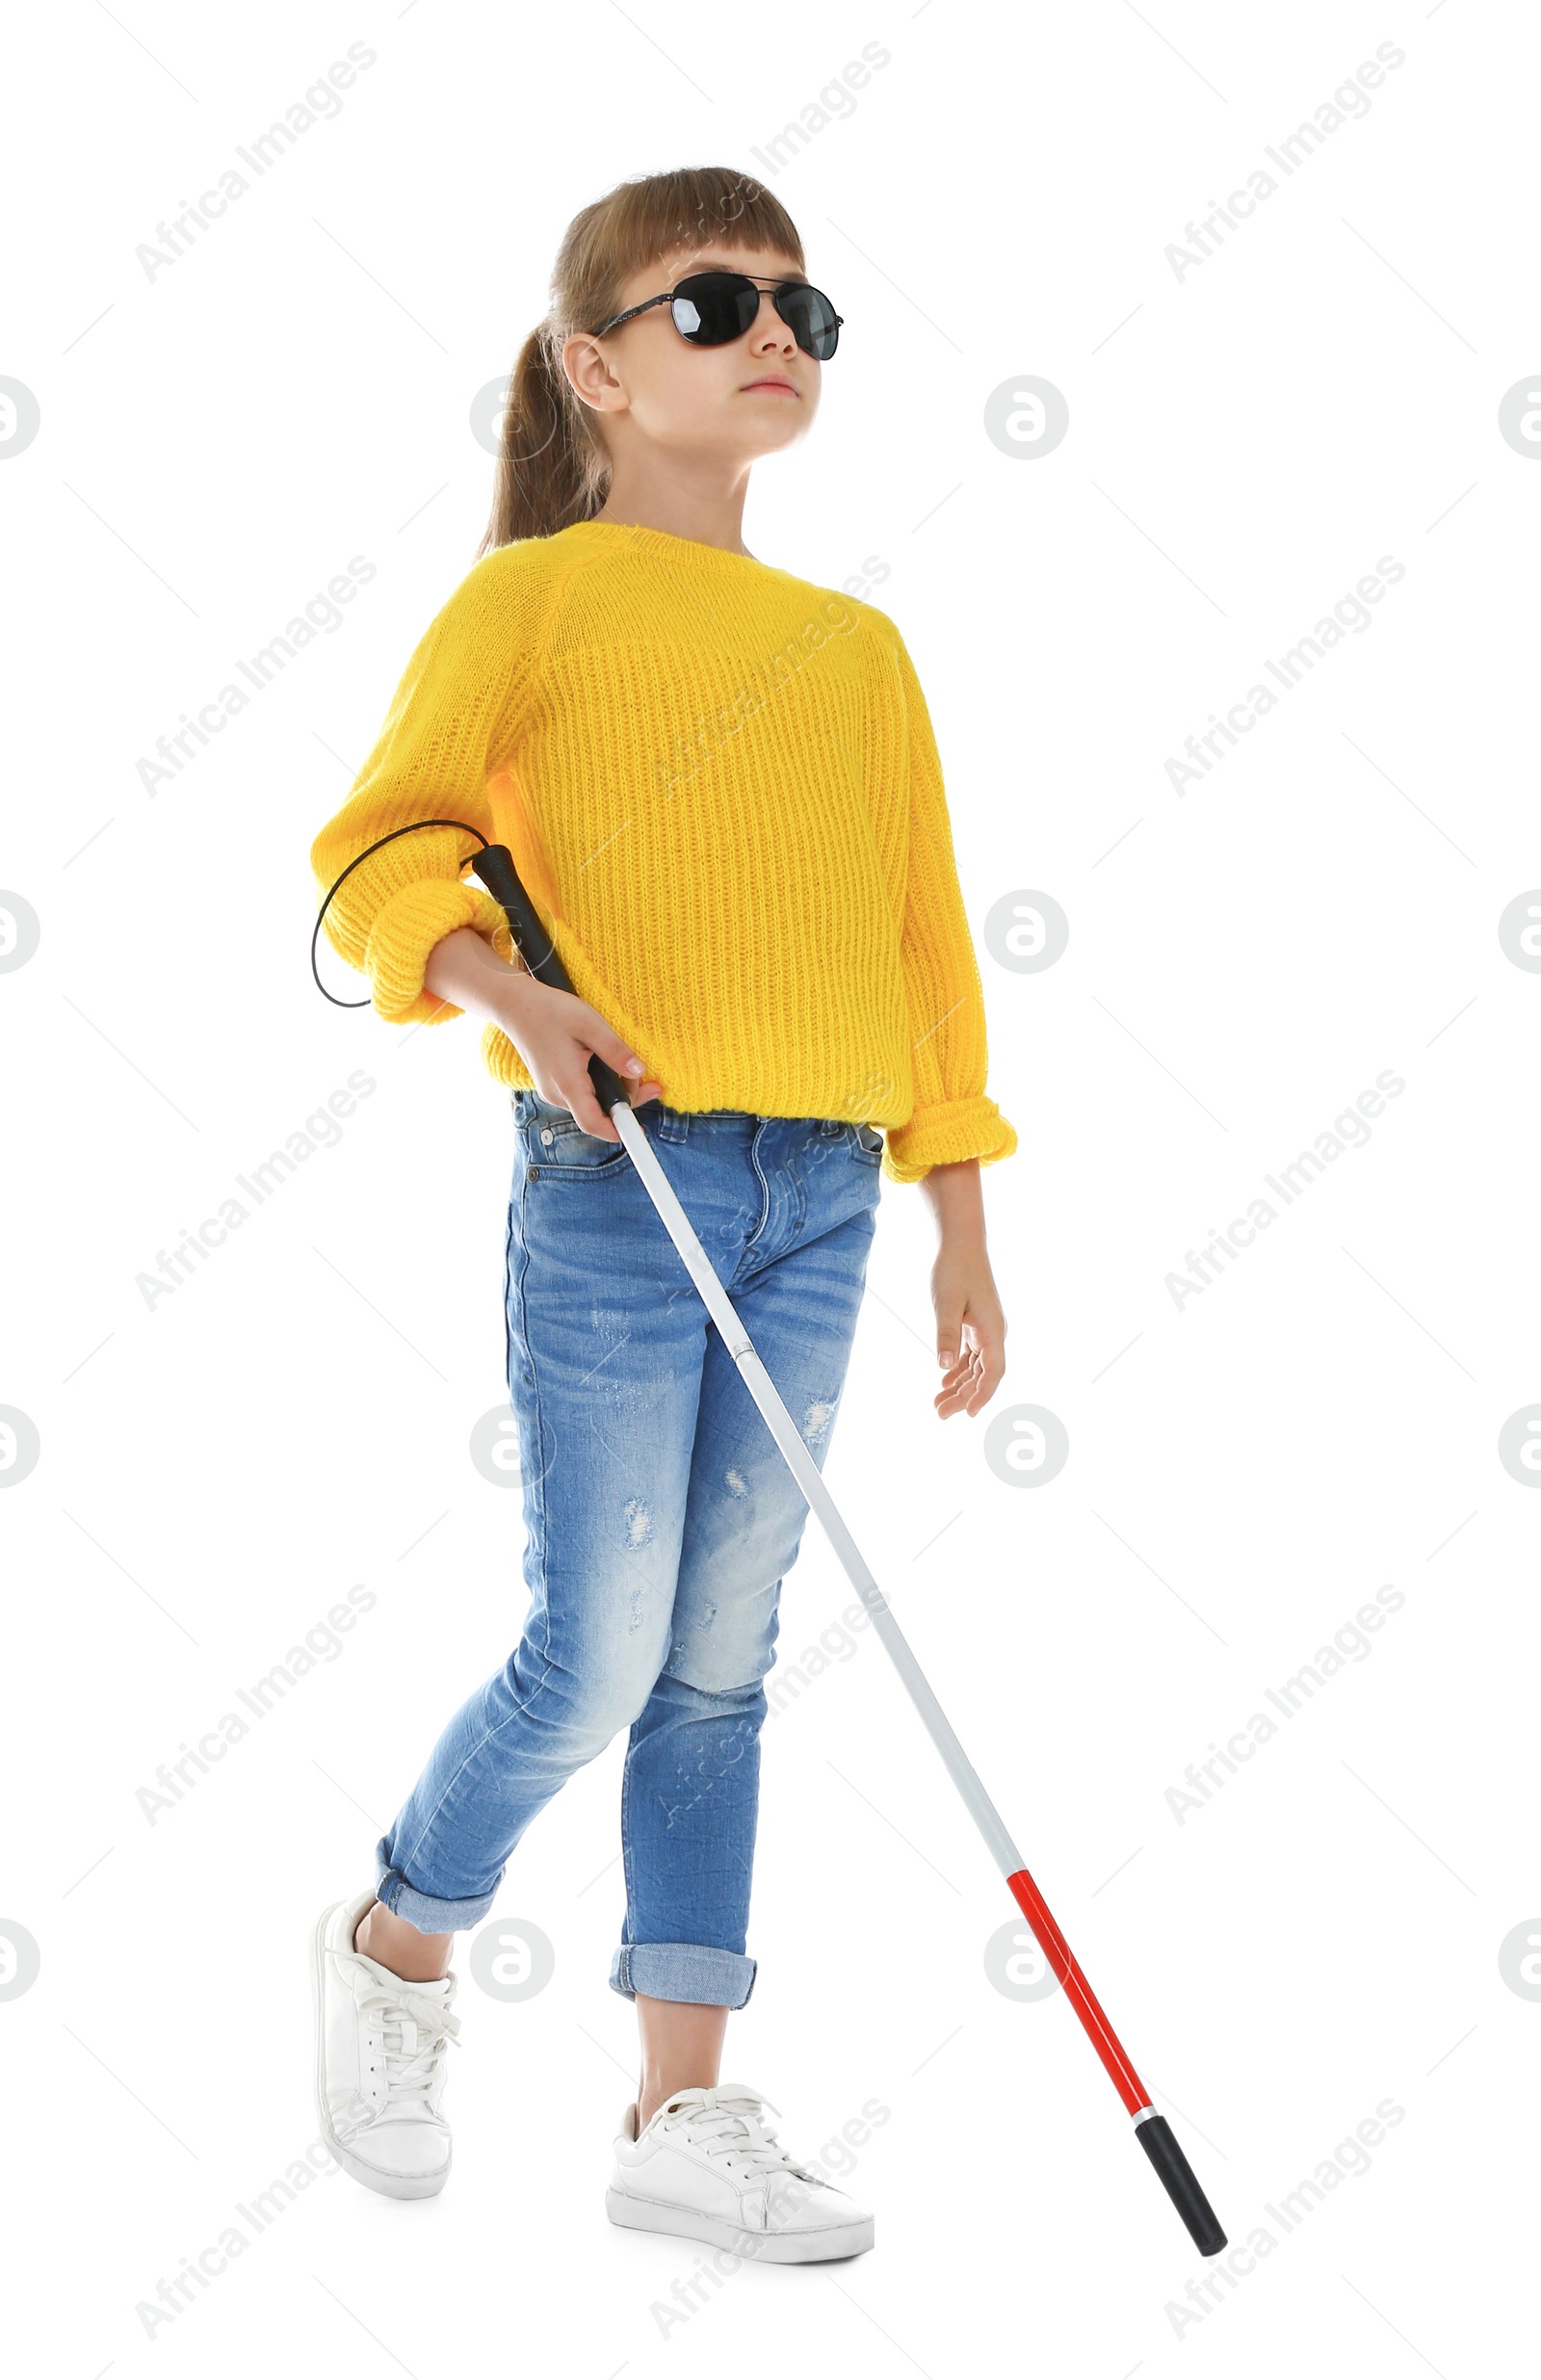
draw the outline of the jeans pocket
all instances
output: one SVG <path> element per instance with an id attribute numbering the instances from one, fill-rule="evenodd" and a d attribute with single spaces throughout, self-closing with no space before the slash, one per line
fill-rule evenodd
<path id="1" fill-rule="evenodd" d="M 541 1176 L 564 1174 L 588 1175 L 604 1172 L 624 1162 L 627 1153 L 621 1143 L 585 1133 L 567 1109 L 526 1092 L 523 1127 L 532 1163 Z"/>
<path id="2" fill-rule="evenodd" d="M 870 1125 L 858 1123 L 850 1127 L 852 1138 L 852 1154 L 859 1160 L 873 1165 L 881 1165 L 884 1144 L 881 1136 Z"/>

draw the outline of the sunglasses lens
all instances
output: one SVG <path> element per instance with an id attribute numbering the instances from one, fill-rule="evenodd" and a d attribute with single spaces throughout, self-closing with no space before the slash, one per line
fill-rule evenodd
<path id="1" fill-rule="evenodd" d="M 672 318 L 681 334 L 693 344 L 704 347 L 730 343 L 749 328 L 759 310 L 759 291 L 744 276 L 724 272 L 694 275 L 677 284 L 671 303 Z"/>
<path id="2" fill-rule="evenodd" d="M 816 359 L 824 360 L 834 353 L 838 343 L 838 323 L 834 307 L 823 293 L 806 283 L 798 283 L 780 289 L 775 296 L 775 304 L 780 317 L 792 329 L 799 347 Z"/>

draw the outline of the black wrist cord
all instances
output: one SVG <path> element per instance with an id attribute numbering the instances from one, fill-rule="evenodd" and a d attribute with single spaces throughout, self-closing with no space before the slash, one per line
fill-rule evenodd
<path id="1" fill-rule="evenodd" d="M 322 983 L 316 959 L 321 924 L 336 891 L 361 861 L 396 837 L 430 827 L 459 827 L 475 836 L 482 850 L 469 857 L 473 873 L 505 914 L 516 951 L 531 974 L 547 986 L 571 993 L 574 988 L 547 929 L 519 878 L 510 851 L 505 845 L 489 842 L 481 829 L 468 822 L 442 818 L 414 822 L 380 838 L 356 856 L 333 883 L 321 905 L 312 937 L 311 965 L 317 986 L 331 1003 L 352 1009 L 373 1005 L 371 1000 L 342 1002 Z M 602 1112 L 607 1117 L 617 1103 L 629 1103 L 630 1086 L 595 1054 L 589 1059 L 588 1071 Z M 468 861 L 460 860 L 456 879 Z"/>
<path id="2" fill-rule="evenodd" d="M 456 820 L 436 819 L 417 822 L 387 834 L 359 853 L 341 874 L 328 891 L 318 914 L 312 939 L 311 959 L 313 976 L 319 988 L 329 1001 L 346 1008 L 355 1008 L 373 1005 L 370 998 L 355 1002 L 342 1001 L 328 991 L 321 980 L 317 963 L 317 949 L 322 922 L 335 893 L 353 871 L 382 845 L 400 836 L 433 826 L 455 826 L 476 835 L 483 850 L 503 848 L 491 846 L 480 829 L 466 822 Z M 457 880 L 467 863 L 461 859 L 457 872 Z"/>

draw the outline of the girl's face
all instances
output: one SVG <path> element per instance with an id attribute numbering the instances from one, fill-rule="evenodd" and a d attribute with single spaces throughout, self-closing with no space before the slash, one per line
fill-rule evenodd
<path id="1" fill-rule="evenodd" d="M 579 397 L 603 416 L 600 428 L 614 458 L 640 458 L 643 446 L 688 451 L 694 460 L 716 456 L 731 472 L 805 436 L 818 408 L 822 371 L 819 361 L 805 353 L 773 307 L 771 290 L 762 289 L 759 313 L 749 330 L 726 346 L 698 349 L 680 335 L 667 305 L 654 307 L 598 340 L 577 332 L 563 345 L 563 365 Z M 761 280 L 802 278 L 801 268 L 774 249 L 733 249 L 712 244 L 674 252 L 629 277 L 612 312 L 619 312 L 671 288 L 689 274 L 715 268 L 741 272 Z"/>

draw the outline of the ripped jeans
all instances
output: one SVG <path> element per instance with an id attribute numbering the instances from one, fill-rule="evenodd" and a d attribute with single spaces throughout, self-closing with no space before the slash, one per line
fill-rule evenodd
<path id="1" fill-rule="evenodd" d="M 506 1271 L 508 1378 L 519 1434 L 530 1607 L 516 1650 L 452 1717 L 377 1854 L 378 1897 L 423 1932 L 474 1926 L 492 1905 L 509 1853 L 566 1779 L 628 1727 L 620 1813 L 626 1912 L 608 1980 L 619 1994 L 738 2007 L 749 1999 L 757 1965 L 745 1951 L 767 1674 L 774 1660 L 781 1581 L 795 1559 L 808 1509 L 623 1148 L 582 1132 L 566 1112 L 518 1088 Z M 879 1200 L 880 1137 L 866 1124 L 670 1110 L 652 1099 L 636 1112 L 773 1380 L 822 1468 L 843 1386 Z"/>

